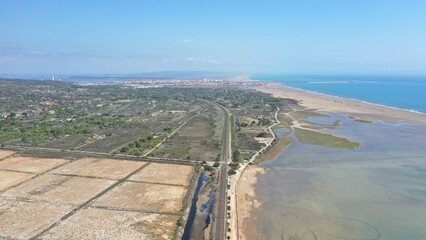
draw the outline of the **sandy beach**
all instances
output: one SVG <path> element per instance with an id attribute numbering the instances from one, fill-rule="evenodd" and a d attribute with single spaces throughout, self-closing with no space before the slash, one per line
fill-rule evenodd
<path id="1" fill-rule="evenodd" d="M 389 122 L 397 122 L 402 121 L 415 122 L 426 125 L 426 114 L 395 108 L 349 99 L 327 95 L 299 89 L 287 87 L 277 83 L 273 83 L 261 87 L 257 87 L 256 89 L 263 92 L 271 94 L 276 97 L 289 98 L 298 100 L 302 106 L 309 108 L 316 109 L 323 112 L 333 112 L 343 114 L 348 114 L 357 118 L 369 120 L 377 120 L 377 119 Z"/>

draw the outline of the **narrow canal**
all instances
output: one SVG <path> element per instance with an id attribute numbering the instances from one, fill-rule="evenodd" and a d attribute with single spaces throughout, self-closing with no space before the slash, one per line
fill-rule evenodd
<path id="1" fill-rule="evenodd" d="M 200 211 L 202 213 L 206 211 L 208 215 L 204 225 L 201 229 L 197 229 L 202 231 L 203 229 L 207 227 L 210 222 L 210 217 L 211 209 L 213 209 L 214 201 L 214 194 L 211 192 L 209 195 L 207 202 L 202 204 L 199 212 L 198 210 L 197 203 L 199 199 L 199 194 L 202 187 L 210 181 L 210 177 L 206 176 L 204 172 L 202 172 L 198 180 L 192 201 L 188 219 L 185 226 L 183 236 L 182 235 L 182 240 L 187 240 L 191 239 L 191 233 L 196 225 L 194 225 L 197 215 Z"/>

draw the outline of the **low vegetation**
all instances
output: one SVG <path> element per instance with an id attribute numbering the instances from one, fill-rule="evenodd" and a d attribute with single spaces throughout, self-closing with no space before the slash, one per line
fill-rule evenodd
<path id="1" fill-rule="evenodd" d="M 359 143 L 348 139 L 343 137 L 339 137 L 331 134 L 308 130 L 299 128 L 295 128 L 295 135 L 298 139 L 300 142 L 312 144 L 323 145 L 329 147 L 337 148 L 354 149 L 359 147 L 360 145 Z"/>
<path id="2" fill-rule="evenodd" d="M 163 139 L 164 138 L 152 135 L 151 135 L 144 137 L 137 140 L 120 149 L 120 153 L 126 154 L 141 155 L 147 150 L 154 148 L 156 145 L 160 143 Z"/>

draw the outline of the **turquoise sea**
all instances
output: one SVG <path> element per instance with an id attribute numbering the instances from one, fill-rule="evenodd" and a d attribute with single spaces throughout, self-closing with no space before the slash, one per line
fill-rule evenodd
<path id="1" fill-rule="evenodd" d="M 251 79 L 260 80 L 267 80 L 279 82 L 287 86 L 323 93 L 331 95 L 360 100 L 383 105 L 422 112 L 426 113 L 426 76 L 378 76 L 332 75 L 296 75 L 264 74 L 252 75 Z"/>

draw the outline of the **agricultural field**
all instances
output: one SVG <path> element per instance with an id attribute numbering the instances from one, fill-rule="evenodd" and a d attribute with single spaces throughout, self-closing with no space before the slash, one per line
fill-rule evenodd
<path id="1" fill-rule="evenodd" d="M 75 160 L 39 157 L 33 156 L 16 156 L 0 161 L 0 239 L 138 239 L 174 239 L 178 234 L 178 224 L 184 213 L 187 192 L 191 187 L 191 181 L 194 170 L 193 165 L 183 165 L 103 158 L 87 157 Z M 158 171 L 160 175 L 154 173 Z"/>

